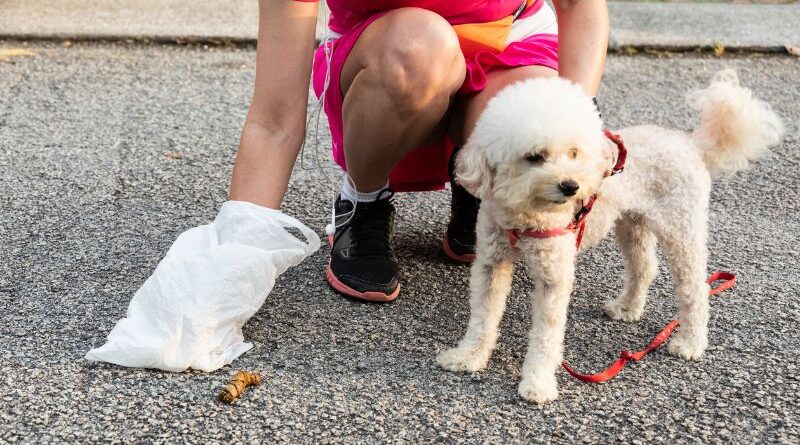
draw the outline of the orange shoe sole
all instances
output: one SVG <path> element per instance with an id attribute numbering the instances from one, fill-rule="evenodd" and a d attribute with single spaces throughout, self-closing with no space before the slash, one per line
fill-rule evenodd
<path id="1" fill-rule="evenodd" d="M 447 232 L 445 232 L 443 243 L 443 249 L 446 255 L 451 259 L 458 262 L 465 263 L 472 263 L 475 259 L 475 254 L 467 254 L 459 255 L 452 251 L 449 245 L 449 238 Z"/>
<path id="2" fill-rule="evenodd" d="M 334 290 L 346 296 L 361 300 L 373 302 L 390 302 L 394 300 L 399 296 L 400 290 L 400 284 L 392 293 L 388 294 L 381 292 L 371 291 L 359 292 L 340 281 L 333 273 L 329 263 L 326 269 L 326 277 L 329 284 Z"/>
<path id="3" fill-rule="evenodd" d="M 399 295 L 400 289 L 399 283 L 396 290 L 389 294 L 373 291 L 359 292 L 343 283 L 334 275 L 330 266 L 330 259 L 329 263 L 326 267 L 326 278 L 330 286 L 336 291 L 346 296 L 357 299 L 372 302 L 390 302 L 396 299 Z M 332 248 L 333 240 L 333 235 L 328 235 L 328 243 Z"/>

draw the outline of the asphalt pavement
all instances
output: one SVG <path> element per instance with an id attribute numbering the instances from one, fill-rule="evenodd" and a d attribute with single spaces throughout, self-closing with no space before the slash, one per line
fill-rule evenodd
<path id="1" fill-rule="evenodd" d="M 518 272 L 498 347 L 486 372 L 458 375 L 436 368 L 434 355 L 460 338 L 468 315 L 468 267 L 447 261 L 439 246 L 448 215 L 448 191 L 399 195 L 395 243 L 402 271 L 402 296 L 394 303 L 381 305 L 352 302 L 330 291 L 324 279 L 325 248 L 282 276 L 261 310 L 245 326 L 245 337 L 256 346 L 231 366 L 213 373 L 173 373 L 88 363 L 83 354 L 100 343 L 125 312 L 129 300 L 182 230 L 211 221 L 225 198 L 233 159 L 252 88 L 255 56 L 252 48 L 107 44 L 27 44 L 5 40 L 0 48 L 23 47 L 34 54 L 0 62 L 0 373 L 0 443 L 111 442 L 138 443 L 366 442 L 599 443 L 800 443 L 800 307 L 797 259 L 800 174 L 800 91 L 797 87 L 800 59 L 787 56 L 611 55 L 599 100 L 610 128 L 646 123 L 689 129 L 696 119 L 683 101 L 685 90 L 704 85 L 717 69 L 735 67 L 746 85 L 774 106 L 787 125 L 786 140 L 752 169 L 715 184 L 710 211 L 710 269 L 730 270 L 740 277 L 736 289 L 712 298 L 710 346 L 701 362 L 684 362 L 660 349 L 604 385 L 587 385 L 559 372 L 560 400 L 541 407 L 524 402 L 516 393 L 528 325 L 530 280 Z M 613 321 L 602 315 L 601 304 L 621 290 L 621 258 L 611 239 L 581 256 L 566 338 L 566 357 L 581 371 L 599 370 L 616 358 L 621 350 L 639 348 L 675 314 L 674 284 L 664 265 L 651 290 L 644 319 L 634 325 Z M 320 171 L 296 169 L 284 210 L 321 230 L 333 192 Z M 263 382 L 230 407 L 214 400 L 218 389 L 238 368 L 261 371 Z M 324 122 L 317 145 L 311 128 L 305 166 L 327 150 Z"/>

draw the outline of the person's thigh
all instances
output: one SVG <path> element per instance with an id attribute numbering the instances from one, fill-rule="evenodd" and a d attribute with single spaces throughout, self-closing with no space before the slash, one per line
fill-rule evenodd
<path id="1" fill-rule="evenodd" d="M 500 90 L 509 85 L 522 80 L 540 77 L 558 77 L 557 71 L 545 66 L 525 66 L 492 71 L 487 76 L 487 84 L 485 89 L 475 94 L 457 99 L 449 130 L 450 137 L 457 146 L 463 145 L 471 134 L 478 119 L 488 103 Z"/>
<path id="2" fill-rule="evenodd" d="M 446 94 L 453 98 L 463 82 L 466 69 L 455 32 L 447 21 L 435 13 L 417 8 L 399 8 L 385 13 L 369 25 L 358 38 L 343 64 L 340 79 L 341 95 L 346 98 L 357 76 L 363 76 L 366 70 L 379 73 L 384 84 L 381 90 L 401 103 L 413 108 L 417 104 L 425 103 L 432 95 Z M 422 145 L 440 139 L 446 128 L 446 113 L 437 127 Z"/>

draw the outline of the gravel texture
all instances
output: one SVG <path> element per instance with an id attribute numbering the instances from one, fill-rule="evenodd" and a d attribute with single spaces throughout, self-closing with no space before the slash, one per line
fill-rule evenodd
<path id="1" fill-rule="evenodd" d="M 81 44 L 68 47 L 46 44 L 27 46 L 35 55 L 0 64 L 0 386 L 0 443 L 107 442 L 143 443 L 364 442 L 612 443 L 798 443 L 800 439 L 800 356 L 797 258 L 800 175 L 800 90 L 796 87 L 800 59 L 787 57 L 610 56 L 600 101 L 611 128 L 649 122 L 689 129 L 696 120 L 682 100 L 685 90 L 704 84 L 718 68 L 737 67 L 744 82 L 785 117 L 787 140 L 752 169 L 715 185 L 711 205 L 709 268 L 731 270 L 740 276 L 737 288 L 712 299 L 710 348 L 701 362 L 681 362 L 660 349 L 604 386 L 583 384 L 560 372 L 560 399 L 541 408 L 524 402 L 516 394 L 528 323 L 530 281 L 518 272 L 498 348 L 487 371 L 470 375 L 447 373 L 435 367 L 434 354 L 459 339 L 466 323 L 468 268 L 449 262 L 439 248 L 448 213 L 448 192 L 399 195 L 396 247 L 402 270 L 402 295 L 393 305 L 364 304 L 347 300 L 330 291 L 324 279 L 325 249 L 284 275 L 244 333 L 256 346 L 232 366 L 213 373 L 172 373 L 87 363 L 82 356 L 101 342 L 126 310 L 129 299 L 181 231 L 211 220 L 226 197 L 229 175 L 253 83 L 253 49 Z M 644 319 L 635 325 L 615 322 L 602 315 L 601 303 L 621 290 L 621 258 L 610 240 L 581 257 L 566 339 L 566 357 L 580 370 L 600 370 L 623 350 L 642 347 L 674 314 L 673 283 L 664 266 L 651 291 Z M 333 193 L 319 172 L 296 170 L 284 210 L 321 229 Z M 260 370 L 265 381 L 230 407 L 213 400 L 218 390 L 236 369 Z M 327 141 L 322 135 L 316 152 L 324 154 Z M 0 42 L 0 47 L 25 46 L 18 42 Z M 305 155 L 312 166 L 313 142 Z"/>

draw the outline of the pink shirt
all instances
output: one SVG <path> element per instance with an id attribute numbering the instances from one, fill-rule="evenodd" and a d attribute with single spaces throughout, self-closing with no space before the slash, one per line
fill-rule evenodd
<path id="1" fill-rule="evenodd" d="M 367 18 L 377 13 L 404 7 L 416 7 L 432 11 L 440 15 L 454 25 L 469 23 L 483 23 L 495 21 L 513 14 L 519 10 L 525 0 L 327 0 L 331 12 L 329 26 L 332 31 L 342 34 L 350 30 Z M 541 7 L 543 0 L 537 0 L 524 12 L 523 16 L 530 14 Z M 319 1 L 317 0 L 294 0 L 298 1 Z"/>

